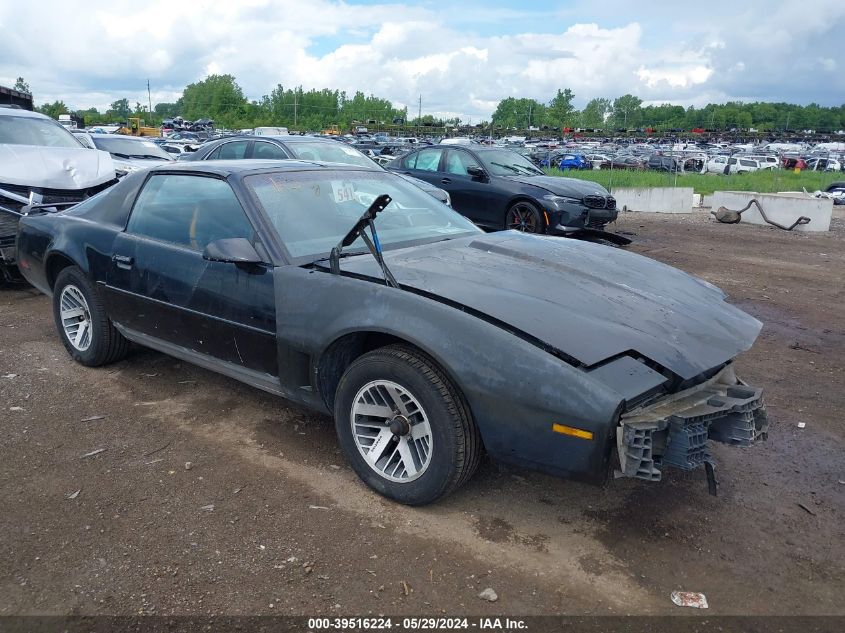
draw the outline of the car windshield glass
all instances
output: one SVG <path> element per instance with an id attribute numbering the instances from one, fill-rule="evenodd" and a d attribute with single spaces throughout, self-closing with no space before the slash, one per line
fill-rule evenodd
<path id="1" fill-rule="evenodd" d="M 1 115 L 0 120 L 0 144 L 26 145 L 80 149 L 84 147 L 71 133 L 57 122 L 46 119 Z"/>
<path id="2" fill-rule="evenodd" d="M 478 155 L 490 173 L 494 175 L 505 176 L 518 174 L 523 175 L 543 175 L 543 172 L 518 153 L 508 150 L 490 150 L 488 151 L 478 152 Z"/>
<path id="3" fill-rule="evenodd" d="M 245 181 L 269 217 L 290 255 L 298 261 L 314 261 L 325 258 L 379 195 L 388 194 L 393 200 L 375 220 L 381 245 L 386 249 L 442 240 L 480 232 L 472 223 L 414 185 L 393 174 L 375 170 L 335 171 L 315 171 L 277 172 L 248 176 Z M 345 252 L 362 252 L 367 248 L 359 237 Z"/>
<path id="4" fill-rule="evenodd" d="M 376 168 L 377 165 L 360 151 L 339 142 L 331 141 L 327 142 L 288 142 L 287 146 L 297 159 L 333 162 L 370 168 Z"/>
<path id="5" fill-rule="evenodd" d="M 171 160 L 170 155 L 154 143 L 150 141 L 138 140 L 117 136 L 111 136 L 107 137 L 93 137 L 93 141 L 97 148 L 122 157 L 145 159 Z"/>

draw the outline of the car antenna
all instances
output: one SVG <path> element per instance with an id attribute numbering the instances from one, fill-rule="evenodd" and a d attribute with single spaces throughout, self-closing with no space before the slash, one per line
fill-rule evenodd
<path id="1" fill-rule="evenodd" d="M 343 248 L 349 246 L 360 236 L 367 246 L 369 250 L 380 266 L 384 275 L 385 284 L 399 289 L 398 283 L 384 261 L 381 247 L 374 221 L 375 217 L 389 205 L 392 199 L 389 195 L 383 194 L 377 197 L 349 231 L 332 250 L 330 256 L 330 266 L 332 274 L 340 274 L 340 266 L 339 261 Z M 372 240 L 365 231 L 366 226 L 371 230 Z"/>

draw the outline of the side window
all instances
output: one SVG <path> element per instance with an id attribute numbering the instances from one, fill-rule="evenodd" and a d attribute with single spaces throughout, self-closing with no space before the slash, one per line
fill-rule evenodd
<path id="1" fill-rule="evenodd" d="M 417 155 L 416 168 L 418 170 L 431 171 L 438 171 L 443 149 L 437 148 L 421 150 Z"/>
<path id="2" fill-rule="evenodd" d="M 244 159 L 249 141 L 234 141 L 232 142 L 224 143 L 207 157 L 207 160 L 212 160 L 216 159 L 225 160 L 233 160 Z"/>
<path id="3" fill-rule="evenodd" d="M 272 143 L 264 141 L 256 141 L 254 146 L 252 158 L 259 159 L 272 159 L 274 160 L 287 159 L 288 157 L 284 151 L 278 146 Z"/>
<path id="4" fill-rule="evenodd" d="M 200 251 L 209 243 L 218 239 L 242 237 L 253 240 L 254 231 L 229 184 L 223 180 L 207 177 L 188 175 L 164 174 L 151 176 L 137 198 L 127 225 L 127 232 L 191 248 Z"/>
<path id="5" fill-rule="evenodd" d="M 408 169 L 415 169 L 417 161 L 418 153 L 412 153 L 402 159 L 402 164 L 403 168 Z"/>
<path id="6" fill-rule="evenodd" d="M 453 174 L 467 176 L 467 169 L 470 167 L 479 167 L 478 162 L 467 152 L 460 150 L 451 149 L 447 152 L 445 172 Z"/>

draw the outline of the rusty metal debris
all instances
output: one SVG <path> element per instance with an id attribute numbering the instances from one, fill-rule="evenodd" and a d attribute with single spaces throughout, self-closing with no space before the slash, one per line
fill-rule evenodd
<path id="1" fill-rule="evenodd" d="M 796 226 L 810 223 L 810 218 L 803 216 L 799 216 L 797 220 L 790 226 L 786 226 L 769 219 L 760 203 L 755 199 L 751 199 L 743 209 L 736 211 L 728 209 L 722 205 L 718 210 L 710 212 L 715 216 L 716 220 L 722 223 L 733 224 L 741 223 L 741 214 L 749 209 L 752 205 L 756 205 L 764 221 L 778 228 L 788 231 L 793 230 Z"/>

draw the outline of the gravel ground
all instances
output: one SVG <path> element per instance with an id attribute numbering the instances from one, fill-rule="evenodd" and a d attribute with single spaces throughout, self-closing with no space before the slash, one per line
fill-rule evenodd
<path id="1" fill-rule="evenodd" d="M 721 489 L 719 498 L 708 496 L 703 473 L 670 473 L 659 485 L 618 479 L 601 488 L 502 467 L 487 460 L 469 484 L 437 505 L 416 509 L 394 505 L 367 490 L 342 460 L 330 421 L 233 381 L 148 350 L 137 349 L 117 365 L 93 370 L 73 364 L 55 336 L 48 298 L 27 289 L 0 289 L 0 614 L 652 614 L 679 613 L 668 596 L 675 589 L 705 592 L 712 614 L 845 614 L 842 595 L 845 578 L 845 319 L 843 287 L 845 221 L 838 216 L 830 233 L 817 235 L 744 225 L 718 225 L 703 215 L 667 216 L 627 213 L 615 229 L 634 234 L 631 249 L 694 273 L 725 289 L 733 301 L 766 324 L 755 346 L 738 360 L 738 372 L 750 384 L 764 386 L 771 424 L 770 441 L 747 450 L 715 446 Z M 499 596 L 494 604 L 477 597 L 488 586 Z"/>

